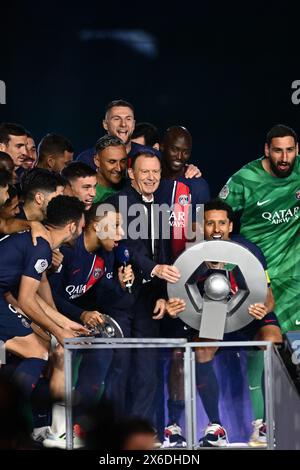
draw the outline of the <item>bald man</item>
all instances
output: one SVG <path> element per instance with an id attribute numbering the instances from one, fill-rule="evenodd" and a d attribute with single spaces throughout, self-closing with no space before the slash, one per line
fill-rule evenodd
<path id="1" fill-rule="evenodd" d="M 188 170 L 192 165 L 188 165 L 189 160 L 192 148 L 192 137 L 189 131 L 183 126 L 173 126 L 168 128 L 164 135 L 160 150 L 162 154 L 162 182 L 157 192 L 157 201 L 160 203 L 167 203 L 171 209 L 169 219 L 169 223 L 172 228 L 171 247 L 173 261 L 178 257 L 185 248 L 188 237 L 188 225 L 189 211 L 191 214 L 193 231 L 197 231 L 197 214 L 198 206 L 207 202 L 211 199 L 208 184 L 204 178 L 193 175 L 188 175 Z"/>
<path id="2" fill-rule="evenodd" d="M 160 148 L 163 156 L 162 165 L 162 178 L 177 180 L 180 177 L 184 177 L 187 164 L 190 158 L 192 147 L 192 137 L 189 131 L 184 126 L 171 126 L 165 133 Z"/>

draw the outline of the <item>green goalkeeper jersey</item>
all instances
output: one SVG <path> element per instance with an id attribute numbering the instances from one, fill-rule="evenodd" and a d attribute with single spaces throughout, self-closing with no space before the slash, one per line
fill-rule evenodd
<path id="1" fill-rule="evenodd" d="M 293 171 L 287 178 L 281 178 L 270 175 L 262 166 L 262 158 L 249 163 L 231 177 L 218 196 L 225 200 L 235 210 L 242 210 L 241 225 L 241 232 L 243 236 L 258 245 L 263 252 L 266 258 L 271 281 L 271 285 L 275 300 L 275 310 L 283 333 L 300 328 L 300 304 L 299 300 L 300 284 L 300 186 L 300 156 L 297 155 Z"/>
<path id="2" fill-rule="evenodd" d="M 287 177 L 281 178 L 270 175 L 262 166 L 262 158 L 250 162 L 233 175 L 220 192 L 219 197 L 225 200 L 235 210 L 242 210 L 241 225 L 241 235 L 258 245 L 262 249 L 267 261 L 269 274 L 271 279 L 276 278 L 300 278 L 300 156 L 296 156 L 293 172 Z"/>

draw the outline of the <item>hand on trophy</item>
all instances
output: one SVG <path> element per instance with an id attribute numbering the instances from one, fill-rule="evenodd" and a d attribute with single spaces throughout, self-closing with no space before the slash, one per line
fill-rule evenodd
<path id="1" fill-rule="evenodd" d="M 248 309 L 249 315 L 250 315 L 255 318 L 255 319 L 260 320 L 268 313 L 268 310 L 266 306 L 262 303 L 257 303 L 250 305 Z"/>
<path id="2" fill-rule="evenodd" d="M 186 304 L 184 300 L 179 298 L 170 298 L 166 303 L 166 310 L 169 316 L 173 318 L 176 318 L 179 314 L 185 310 L 186 306 Z"/>
<path id="3" fill-rule="evenodd" d="M 102 325 L 104 324 L 104 320 L 101 313 L 97 311 L 83 311 L 80 317 L 81 320 L 87 328 L 93 328 L 97 327 L 98 324 Z"/>
<path id="4" fill-rule="evenodd" d="M 152 271 L 151 275 L 167 281 L 171 283 L 177 283 L 180 278 L 180 273 L 177 267 L 171 265 L 161 264 L 157 264 Z"/>

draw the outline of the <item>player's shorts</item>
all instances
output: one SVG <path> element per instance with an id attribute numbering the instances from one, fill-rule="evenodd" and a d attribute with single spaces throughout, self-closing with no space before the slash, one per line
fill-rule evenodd
<path id="1" fill-rule="evenodd" d="M 225 333 L 224 336 L 223 341 L 252 341 L 262 327 L 271 325 L 280 327 L 278 319 L 274 312 L 270 312 L 262 320 L 253 320 L 252 322 L 241 329 L 230 333 Z M 161 334 L 161 337 L 172 338 L 185 338 L 189 341 L 193 341 L 197 338 L 199 338 L 199 332 L 196 330 L 186 325 L 183 321 L 178 318 L 174 319 L 167 317 L 163 319 Z"/>
<path id="2" fill-rule="evenodd" d="M 9 304 L 2 298 L 0 298 L 0 340 L 5 342 L 12 338 L 17 337 L 21 337 L 26 336 L 33 333 L 31 326 L 31 320 L 17 312 L 13 306 Z"/>
<path id="3" fill-rule="evenodd" d="M 276 326 L 280 328 L 279 322 L 277 317 L 274 312 L 269 312 L 264 318 L 260 320 L 253 320 L 252 322 L 241 329 L 234 332 L 229 333 L 225 333 L 223 340 L 226 341 L 253 341 L 255 337 L 258 333 L 261 328 L 267 326 Z"/>

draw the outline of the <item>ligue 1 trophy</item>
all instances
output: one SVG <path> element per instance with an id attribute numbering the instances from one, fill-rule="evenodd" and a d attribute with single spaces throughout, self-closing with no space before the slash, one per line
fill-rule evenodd
<path id="1" fill-rule="evenodd" d="M 178 257 L 175 263 L 181 274 L 179 282 L 175 284 L 168 284 L 168 298 L 179 297 L 185 300 L 187 309 L 178 316 L 181 320 L 191 327 L 199 331 L 199 337 L 222 340 L 224 334 L 238 330 L 249 324 L 253 319 L 248 312 L 248 308 L 251 304 L 260 302 L 264 304 L 267 293 L 267 281 L 263 267 L 258 259 L 246 248 L 240 244 L 232 241 L 215 240 L 211 241 L 203 241 L 190 247 Z M 231 272 L 235 280 L 235 288 L 234 293 L 227 275 Z M 223 269 L 210 269 L 221 265 Z"/>
<path id="2" fill-rule="evenodd" d="M 120 326 L 113 318 L 108 315 L 104 314 L 102 314 L 103 320 L 104 318 L 104 322 L 102 325 L 98 325 L 95 327 L 88 327 L 89 332 L 89 336 L 93 336 L 103 338 L 123 338 L 124 336 L 123 332 Z"/>

